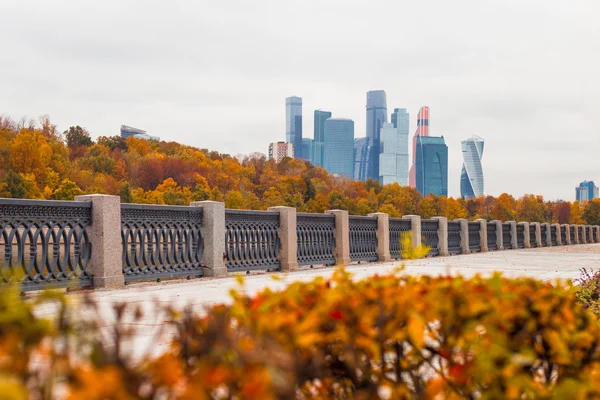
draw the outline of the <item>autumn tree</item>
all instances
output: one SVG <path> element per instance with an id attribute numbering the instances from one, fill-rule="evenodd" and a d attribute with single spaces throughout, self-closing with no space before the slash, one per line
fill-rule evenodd
<path id="1" fill-rule="evenodd" d="M 600 199 L 596 198 L 594 200 L 588 201 L 584 204 L 583 209 L 581 216 L 583 223 L 590 225 L 600 225 Z"/>

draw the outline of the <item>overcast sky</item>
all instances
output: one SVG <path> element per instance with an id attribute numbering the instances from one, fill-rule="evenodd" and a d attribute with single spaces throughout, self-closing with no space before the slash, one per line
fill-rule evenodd
<path id="1" fill-rule="evenodd" d="M 268 142 L 285 139 L 285 96 L 298 95 L 304 100 L 304 137 L 313 137 L 313 110 L 322 109 L 355 121 L 356 137 L 365 136 L 366 90 L 383 89 L 387 92 L 388 114 L 395 108 L 407 108 L 411 115 L 410 139 L 416 127 L 416 114 L 422 105 L 430 106 L 431 135 L 444 135 L 449 147 L 449 195 L 460 196 L 461 139 L 477 134 L 485 139 L 484 159 L 485 193 L 493 195 L 535 193 L 550 199 L 574 200 L 576 184 L 585 179 L 600 181 L 599 155 L 600 145 L 600 1 L 596 0 L 387 0 L 254 0 L 138 1 L 116 0 L 90 1 L 0 0 L 0 49 L 0 113 L 15 118 L 48 114 L 61 131 L 78 124 L 87 128 L 93 137 L 118 134 L 121 123 L 137 127 L 161 138 L 231 154 L 267 151 Z"/>

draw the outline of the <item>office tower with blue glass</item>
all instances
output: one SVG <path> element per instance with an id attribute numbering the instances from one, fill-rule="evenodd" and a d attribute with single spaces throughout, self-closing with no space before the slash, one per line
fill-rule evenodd
<path id="1" fill-rule="evenodd" d="M 395 109 L 392 115 L 392 122 L 383 124 L 380 137 L 380 146 L 379 163 L 380 173 L 379 180 L 381 184 L 386 184 L 397 183 L 403 186 L 408 185 L 408 170 L 409 166 L 408 153 L 409 115 L 405 109 Z"/>
<path id="2" fill-rule="evenodd" d="M 384 123 L 388 122 L 387 117 L 387 107 L 386 92 L 382 90 L 367 91 L 366 114 L 367 123 L 366 126 L 366 136 L 369 140 L 367 145 L 371 147 L 366 174 L 367 178 L 380 179 L 379 168 L 380 140 L 380 134 Z"/>
<path id="3" fill-rule="evenodd" d="M 484 140 L 480 137 L 474 136 L 471 138 L 461 141 L 463 160 L 463 164 L 461 172 L 461 196 L 467 199 L 482 196 L 484 192 L 484 179 L 482 163 L 482 159 L 484 147 Z"/>
<path id="4" fill-rule="evenodd" d="M 324 148 L 324 133 L 325 121 L 331 117 L 332 113 L 328 111 L 314 110 L 314 138 L 312 154 L 313 157 L 311 159 L 312 164 L 316 166 L 323 166 Z"/>
<path id="5" fill-rule="evenodd" d="M 432 194 L 438 196 L 448 196 L 448 149 L 445 143 L 444 137 L 422 136 L 417 136 L 416 141 L 415 180 L 417 191 L 424 196 Z"/>
<path id="6" fill-rule="evenodd" d="M 591 200 L 599 197 L 599 189 L 593 181 L 585 181 L 580 183 L 580 184 L 576 189 L 576 200 L 580 202 L 590 201 Z"/>
<path id="7" fill-rule="evenodd" d="M 295 96 L 290 97 L 286 98 L 286 142 L 293 144 L 294 158 L 302 158 L 302 98 Z"/>
<path id="8" fill-rule="evenodd" d="M 338 118 L 329 118 L 324 123 L 324 167 L 329 173 L 336 174 L 349 178 L 353 178 L 354 157 L 353 159 L 354 147 L 354 121 L 350 119 Z"/>

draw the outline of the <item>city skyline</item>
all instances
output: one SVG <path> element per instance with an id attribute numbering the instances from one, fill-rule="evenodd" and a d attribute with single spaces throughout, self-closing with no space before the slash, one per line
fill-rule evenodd
<path id="1" fill-rule="evenodd" d="M 0 65 L 0 113 L 17 119 L 48 114 L 61 132 L 76 124 L 88 129 L 93 137 L 112 135 L 121 123 L 142 128 L 164 139 L 235 155 L 266 151 L 266 143 L 282 140 L 285 117 L 281 100 L 292 93 L 304 97 L 304 137 L 313 125 L 312 110 L 322 108 L 355 121 L 355 138 L 366 137 L 365 92 L 372 89 L 386 89 L 388 108 L 403 107 L 411 112 L 411 135 L 419 106 L 428 105 L 433 111 L 434 136 L 444 134 L 449 150 L 449 195 L 460 195 L 461 138 L 476 134 L 486 138 L 486 194 L 498 195 L 505 191 L 517 197 L 527 193 L 538 193 L 549 199 L 574 199 L 574 187 L 584 178 L 598 180 L 600 172 L 596 160 L 600 145 L 597 135 L 600 81 L 595 72 L 600 68 L 594 19 L 600 9 L 600 3 L 584 0 L 569 5 L 559 0 L 485 3 L 467 0 L 458 5 L 442 1 L 391 3 L 372 8 L 336 0 L 321 2 L 308 0 L 294 7 L 294 18 L 272 18 L 288 11 L 283 3 L 267 0 L 251 6 L 236 0 L 227 4 L 182 2 L 175 7 L 112 1 L 80 4 L 74 9 L 65 1 L 50 2 L 6 0 L 2 33 L 11 62 Z M 405 18 L 398 24 L 398 15 L 428 15 L 425 19 Z M 373 35 L 390 39 L 372 40 Z"/>

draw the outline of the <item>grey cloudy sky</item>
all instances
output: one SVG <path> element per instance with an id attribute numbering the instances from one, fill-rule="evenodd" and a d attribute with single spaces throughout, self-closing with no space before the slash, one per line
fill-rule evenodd
<path id="1" fill-rule="evenodd" d="M 411 140 L 419 107 L 427 104 L 431 109 L 431 135 L 445 135 L 449 149 L 449 194 L 458 197 L 461 162 L 460 140 L 475 134 L 485 138 L 484 166 L 486 194 L 542 194 L 549 199 L 574 199 L 574 187 L 584 179 L 600 181 L 598 154 L 600 147 L 600 30 L 597 20 L 600 10 L 599 0 L 406 0 L 301 0 L 93 1 L 0 0 L 0 49 L 0 113 L 15 118 L 48 114 L 61 130 L 77 124 L 84 126 L 95 136 L 117 134 L 121 123 L 144 129 L 164 139 L 233 154 L 266 151 L 268 142 L 285 139 L 284 97 L 296 94 L 304 99 L 304 136 L 312 137 L 313 109 L 331 110 L 335 116 L 355 119 L 356 137 L 364 136 L 366 90 L 386 89 L 390 114 L 394 107 L 407 107 L 411 115 Z"/>

